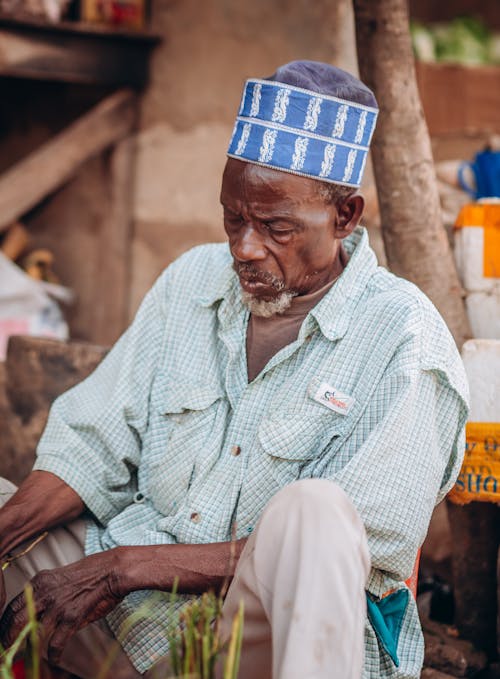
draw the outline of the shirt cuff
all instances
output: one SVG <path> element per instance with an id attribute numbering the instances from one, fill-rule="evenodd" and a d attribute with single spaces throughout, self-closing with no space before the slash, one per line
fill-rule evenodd
<path id="1" fill-rule="evenodd" d="M 380 599 L 391 590 L 400 589 L 404 583 L 389 576 L 380 570 L 372 568 L 366 585 L 365 589 L 376 598 Z"/>
<path id="2" fill-rule="evenodd" d="M 33 470 L 50 472 L 61 479 L 77 493 L 87 507 L 101 524 L 105 525 L 120 511 L 105 497 L 105 491 L 97 485 L 95 478 L 89 476 L 80 468 L 57 455 L 48 453 L 44 454 L 36 458 L 33 468 Z"/>

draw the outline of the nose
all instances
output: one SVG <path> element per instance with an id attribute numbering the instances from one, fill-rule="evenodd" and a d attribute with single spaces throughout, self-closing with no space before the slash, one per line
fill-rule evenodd
<path id="1" fill-rule="evenodd" d="M 261 236 L 251 223 L 246 223 L 238 231 L 230 240 L 230 246 L 233 257 L 240 262 L 246 262 L 264 260 L 267 256 L 265 248 L 263 244 Z"/>

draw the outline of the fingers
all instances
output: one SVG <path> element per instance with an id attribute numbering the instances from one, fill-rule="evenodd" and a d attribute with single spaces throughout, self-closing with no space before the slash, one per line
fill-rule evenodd
<path id="1" fill-rule="evenodd" d="M 48 642 L 47 647 L 47 657 L 50 665 L 57 666 L 68 640 L 74 635 L 77 630 L 73 624 L 61 623 L 57 627 Z"/>
<path id="2" fill-rule="evenodd" d="M 57 664 L 69 639 L 79 628 L 77 621 L 72 618 L 56 620 L 52 612 L 46 610 L 46 616 L 41 616 L 38 612 L 37 616 L 40 620 L 42 645 L 47 648 L 47 657 L 50 664 Z M 24 593 L 21 593 L 8 605 L 0 621 L 0 643 L 4 649 L 11 646 L 28 622 L 28 617 Z"/>
<path id="3" fill-rule="evenodd" d="M 3 572 L 0 568 L 0 615 L 3 610 L 5 604 L 6 598 L 5 584 Z"/>
<path id="4" fill-rule="evenodd" d="M 24 593 L 21 593 L 10 602 L 0 620 L 0 642 L 3 648 L 9 648 L 27 623 L 28 619 L 25 600 Z"/>

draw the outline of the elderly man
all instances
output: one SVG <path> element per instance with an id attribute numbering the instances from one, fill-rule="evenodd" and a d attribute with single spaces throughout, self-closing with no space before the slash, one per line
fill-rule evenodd
<path id="1" fill-rule="evenodd" d="M 228 621 L 243 598 L 246 609 L 240 678 L 300 679 L 418 678 L 424 648 L 415 603 L 405 585 L 426 532 L 432 510 L 454 482 L 464 449 L 463 427 L 467 414 L 465 377 L 452 339 L 434 307 L 414 286 L 378 267 L 366 233 L 359 225 L 364 199 L 357 194 L 377 113 L 374 95 L 358 80 L 337 68 L 313 62 L 294 62 L 280 68 L 271 78 L 246 82 L 223 177 L 221 199 L 229 244 L 205 245 L 188 252 L 166 270 L 147 295 L 133 323 L 92 376 L 54 402 L 33 472 L 0 512 L 0 555 L 18 552 L 44 530 L 50 535 L 5 570 L 8 606 L 2 620 L 3 640 L 9 644 L 25 620 L 21 586 L 32 577 L 38 613 L 46 631 L 49 661 L 86 679 L 95 678 L 116 637 L 120 641 L 109 675 L 136 678 L 169 652 L 164 627 L 173 610 L 168 594 L 178 576 L 181 605 L 194 594 L 220 587 L 230 568 L 233 579 L 224 604 Z M 128 629 L 123 623 L 152 590 L 160 591 L 150 616 Z M 236 564 L 231 565 L 231 537 L 235 536 Z"/>

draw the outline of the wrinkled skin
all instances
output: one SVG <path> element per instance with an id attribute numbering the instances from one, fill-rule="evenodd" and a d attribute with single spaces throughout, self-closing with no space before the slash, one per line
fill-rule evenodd
<path id="1" fill-rule="evenodd" d="M 364 206 L 363 198 L 359 195 L 351 195 L 340 207 L 328 202 L 318 191 L 318 181 L 229 158 L 224 172 L 220 199 L 224 210 L 224 225 L 235 267 L 244 290 L 263 300 L 272 300 L 282 289 L 301 295 L 314 292 L 342 273 L 341 240 L 350 234 L 358 223 Z"/>
<path id="2" fill-rule="evenodd" d="M 0 611 L 2 610 L 5 604 L 6 598 L 5 585 L 3 573 L 0 569 Z"/>
<path id="3" fill-rule="evenodd" d="M 86 557 L 67 566 L 39 572 L 32 580 L 37 617 L 41 620 L 44 641 L 50 663 L 56 665 L 68 639 L 86 625 L 105 616 L 130 592 L 145 589 L 171 591 L 175 580 L 179 578 L 178 592 L 201 593 L 211 588 L 217 591 L 232 576 L 246 539 L 234 543 L 187 544 L 129 547 L 120 547 Z M 35 471 L 30 474 L 13 497 L 0 510 L 0 561 L 20 544 L 51 527 L 68 522 L 82 514 L 85 507 L 78 495 L 62 480 L 49 472 Z M 25 595 L 21 594 L 8 605 L 0 621 L 0 644 L 9 646 L 26 623 Z M 3 589 L 0 585 L 0 600 Z"/>
<path id="4" fill-rule="evenodd" d="M 61 568 L 40 571 L 31 581 L 35 602 L 37 617 L 42 622 L 43 640 L 48 650 L 48 659 L 50 663 L 56 664 L 60 657 L 69 638 L 77 631 L 86 625 L 107 615 L 123 597 L 113 591 L 113 579 L 109 577 L 109 571 L 104 570 L 101 555 L 95 555 Z M 27 622 L 27 617 L 24 593 L 20 593 L 8 606 L 2 618 L 0 629 L 0 640 L 4 647 L 12 644 Z M 109 551 L 109 561 L 113 562 L 113 551 Z M 117 565 L 110 562 L 109 566 Z"/>

